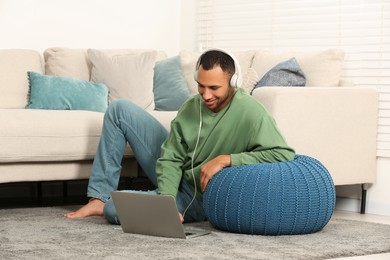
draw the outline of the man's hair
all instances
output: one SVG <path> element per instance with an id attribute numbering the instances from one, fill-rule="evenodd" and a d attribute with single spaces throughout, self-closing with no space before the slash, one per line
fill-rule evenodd
<path id="1" fill-rule="evenodd" d="M 231 76 L 235 73 L 235 64 L 233 58 L 229 55 L 221 51 L 217 50 L 212 50 L 205 52 L 200 58 L 199 66 L 201 65 L 204 70 L 208 70 L 212 69 L 216 66 L 220 66 L 223 72 L 224 72 Z"/>

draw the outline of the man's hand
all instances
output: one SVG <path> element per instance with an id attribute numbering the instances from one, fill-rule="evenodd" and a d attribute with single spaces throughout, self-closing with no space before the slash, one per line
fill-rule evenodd
<path id="1" fill-rule="evenodd" d="M 225 167 L 227 167 L 231 165 L 231 160 L 230 155 L 220 155 L 203 165 L 200 170 L 200 180 L 201 190 L 204 192 L 206 189 L 207 185 L 210 180 L 214 175 Z"/>
<path id="2" fill-rule="evenodd" d="M 184 220 L 184 219 L 181 213 L 179 211 L 178 215 L 179 214 L 180 219 L 183 224 Z"/>

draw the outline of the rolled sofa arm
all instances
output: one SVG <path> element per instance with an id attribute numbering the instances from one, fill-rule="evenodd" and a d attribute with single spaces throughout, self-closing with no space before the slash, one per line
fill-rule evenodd
<path id="1" fill-rule="evenodd" d="M 371 183 L 375 182 L 376 168 L 376 147 L 378 104 L 378 93 L 374 88 L 364 87 L 262 87 L 254 90 L 252 94 L 274 117 L 280 130 L 286 139 L 287 143 L 295 149 L 297 153 L 311 156 L 322 162 L 329 171 L 336 185 Z"/>

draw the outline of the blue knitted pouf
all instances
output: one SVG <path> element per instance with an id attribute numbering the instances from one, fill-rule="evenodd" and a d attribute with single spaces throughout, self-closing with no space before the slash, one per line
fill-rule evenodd
<path id="1" fill-rule="evenodd" d="M 265 235 L 286 235 L 314 233 L 320 230 L 329 222 L 335 206 L 335 189 L 332 178 L 326 168 L 316 159 L 302 155 L 296 155 L 294 160 L 286 162 L 266 163 L 226 168 L 222 170 L 211 179 L 204 194 L 203 203 L 204 210 L 209 221 L 216 228 L 230 232 Z"/>

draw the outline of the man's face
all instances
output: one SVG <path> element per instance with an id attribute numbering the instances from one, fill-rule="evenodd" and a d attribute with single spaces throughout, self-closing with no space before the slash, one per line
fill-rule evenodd
<path id="1" fill-rule="evenodd" d="M 229 75 L 224 72 L 218 65 L 209 70 L 204 70 L 202 66 L 200 66 L 198 72 L 198 91 L 202 98 L 207 108 L 216 113 L 223 109 L 230 101 L 234 93 L 234 89 L 229 84 L 230 79 Z"/>

